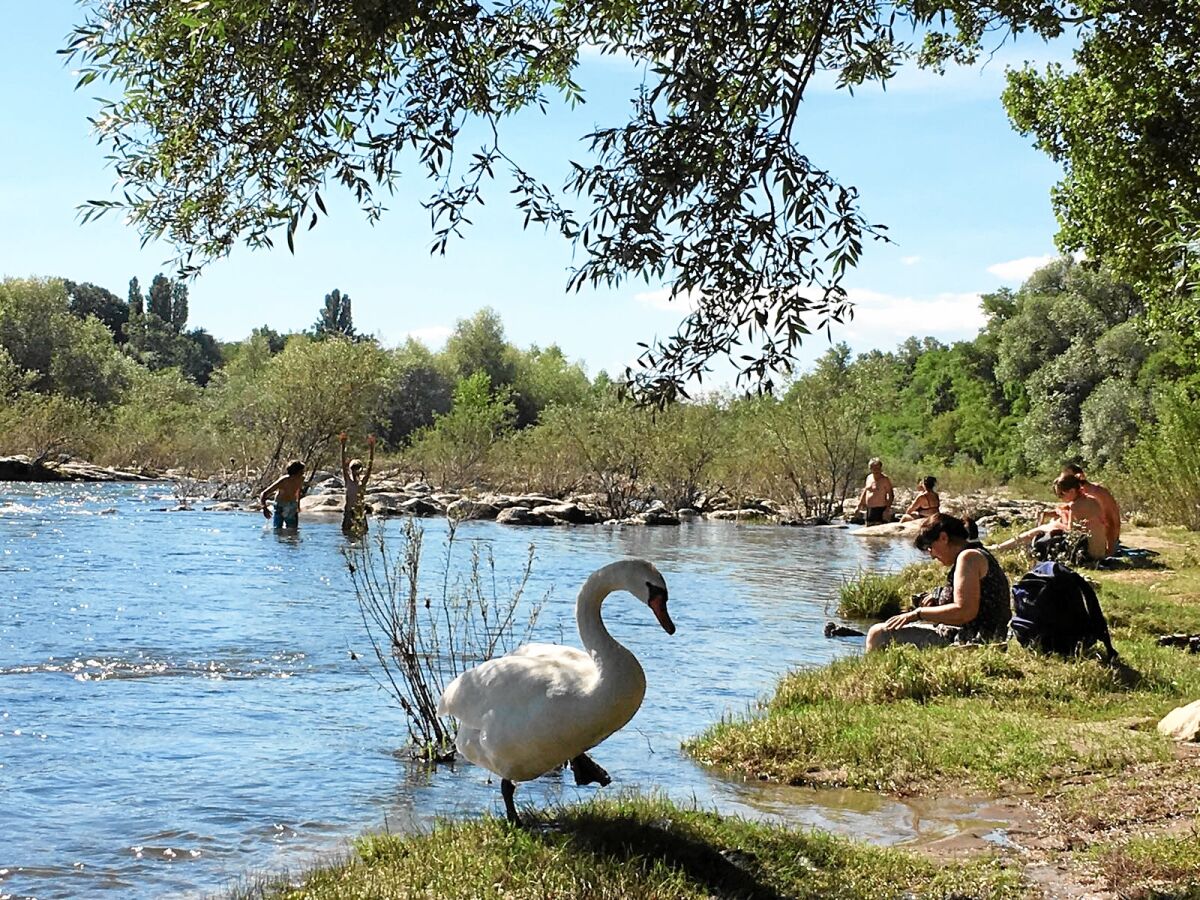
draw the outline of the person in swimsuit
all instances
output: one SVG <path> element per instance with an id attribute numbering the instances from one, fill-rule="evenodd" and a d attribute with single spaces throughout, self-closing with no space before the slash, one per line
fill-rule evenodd
<path id="1" fill-rule="evenodd" d="M 1011 613 L 1010 585 L 1001 565 L 976 539 L 977 531 L 973 522 L 942 513 L 935 513 L 924 520 L 916 534 L 915 545 L 948 568 L 947 585 L 914 609 L 872 626 L 866 638 L 866 650 L 873 651 L 898 643 L 927 647 L 947 646 L 957 643 L 1001 642 L 1006 640 Z"/>
<path id="2" fill-rule="evenodd" d="M 919 485 L 919 492 L 899 521 L 904 522 L 925 518 L 940 511 L 940 497 L 935 491 L 937 480 L 933 475 L 924 477 Z"/>
<path id="3" fill-rule="evenodd" d="M 345 500 L 342 524 L 342 531 L 349 536 L 360 536 L 366 533 L 368 527 L 367 523 L 365 501 L 365 489 L 371 473 L 376 440 L 374 434 L 368 437 L 369 456 L 365 471 L 361 460 L 355 459 L 347 460 L 346 448 L 347 436 L 344 431 L 339 437 L 341 448 L 341 465 L 345 489 Z"/>
<path id="4" fill-rule="evenodd" d="M 273 524 L 274 529 L 296 529 L 298 525 L 299 503 L 304 483 L 304 463 L 294 459 L 287 467 L 286 474 L 267 487 L 260 495 L 263 516 L 267 518 L 273 517 L 268 506 L 268 497 L 274 494 L 275 502 Z"/>
<path id="5" fill-rule="evenodd" d="M 858 501 L 855 517 L 862 513 L 864 524 L 869 525 L 882 523 L 891 520 L 891 509 L 894 499 L 894 488 L 890 478 L 883 473 L 882 461 L 878 458 L 872 458 L 868 463 L 869 473 Z"/>

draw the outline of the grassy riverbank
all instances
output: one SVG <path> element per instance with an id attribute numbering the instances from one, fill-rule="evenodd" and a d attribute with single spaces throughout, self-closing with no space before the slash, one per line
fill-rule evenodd
<path id="1" fill-rule="evenodd" d="M 1178 649 L 1158 647 L 1155 637 L 1172 632 L 1200 633 L 1200 535 L 1175 529 L 1150 529 L 1126 535 L 1126 543 L 1160 551 L 1155 567 L 1092 573 L 1122 661 L 1112 668 L 1092 657 L 1064 660 L 1028 652 L 1019 647 L 925 651 L 903 648 L 788 674 L 757 711 L 715 725 L 688 746 L 698 759 L 748 777 L 799 784 L 838 784 L 899 793 L 999 793 L 1025 796 L 1041 823 L 1033 839 L 1042 851 L 1069 856 L 1069 867 L 1136 897 L 1159 881 L 1178 882 L 1165 896 L 1200 896 L 1200 866 L 1181 875 L 1183 860 L 1200 858 L 1195 812 L 1200 808 L 1200 759 L 1159 736 L 1154 725 L 1167 711 L 1200 697 L 1200 660 Z M 927 564 L 889 579 L 874 578 L 869 593 L 876 597 L 889 588 L 902 597 L 926 576 Z M 1021 568 L 1019 561 L 1009 559 L 1005 567 Z"/>
<path id="2" fill-rule="evenodd" d="M 237 897 L 319 900 L 323 898 L 586 898 L 590 900 L 681 900 L 720 897 L 759 898 L 843 898 L 939 897 L 1012 898 L 1026 896 L 1019 874 L 994 859 L 944 865 L 912 853 L 876 848 L 814 831 L 797 831 L 681 808 L 664 800 L 626 796 L 529 814 L 527 829 L 516 829 L 495 818 L 443 824 L 425 836 L 368 836 L 357 841 L 354 857 L 296 880 L 262 883 L 239 893 Z"/>

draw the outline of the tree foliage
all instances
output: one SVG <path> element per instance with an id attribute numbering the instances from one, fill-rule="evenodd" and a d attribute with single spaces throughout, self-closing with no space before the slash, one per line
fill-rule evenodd
<path id="1" fill-rule="evenodd" d="M 91 202 L 89 215 L 122 208 L 145 234 L 165 237 L 180 247 L 185 272 L 241 243 L 260 248 L 315 224 L 326 207 L 320 193 L 329 183 L 344 186 L 373 221 L 403 171 L 416 168 L 429 179 L 435 251 L 469 226 L 468 212 L 495 180 L 511 191 L 526 223 L 549 227 L 573 243 L 580 263 L 568 280 L 569 289 L 643 279 L 668 284 L 673 296 L 697 301 L 674 337 L 646 349 L 634 382 L 659 400 L 672 397 L 716 355 L 737 353 L 743 376 L 758 380 L 788 366 L 790 355 L 809 332 L 841 318 L 849 308 L 841 278 L 859 260 L 864 240 L 881 232 L 858 212 L 858 194 L 800 147 L 799 112 L 815 71 L 831 72 L 841 89 L 888 78 L 907 60 L 938 69 L 948 60 L 973 62 L 985 33 L 1031 30 L 1051 38 L 1090 4 L 1046 0 L 823 0 L 815 3 L 651 0 L 643 3 L 514 0 L 506 4 L 428 2 L 419 7 L 373 0 L 300 0 L 196 3 L 185 0 L 91 0 L 65 51 L 79 69 L 81 86 L 98 79 L 115 83 L 124 95 L 103 103 L 94 121 L 125 190 L 122 199 Z M 586 94 L 576 79 L 585 47 L 628 57 L 642 74 L 625 122 L 597 128 L 585 138 L 586 152 L 562 173 L 536 173 L 506 149 L 507 120 L 523 111 L 579 103 Z"/>
<path id="2" fill-rule="evenodd" d="M 350 297 L 341 293 L 337 288 L 330 293 L 325 295 L 324 302 L 316 322 L 313 327 L 315 335 L 319 338 L 330 336 L 338 336 L 351 339 L 355 336 Z"/>
<path id="3" fill-rule="evenodd" d="M 125 326 L 129 319 L 129 306 L 116 295 L 106 289 L 90 283 L 79 284 L 64 279 L 63 283 L 67 293 L 71 312 L 80 318 L 95 317 L 108 328 L 117 344 L 125 341 Z"/>
<path id="4" fill-rule="evenodd" d="M 1200 17 L 1189 0 L 1125 0 L 1115 3 L 1081 3 L 1093 15 L 1084 29 L 1070 69 L 1054 64 L 1039 72 L 1032 65 L 1011 73 L 1004 100 L 1015 126 L 1064 167 L 1064 176 L 1051 195 L 1061 226 L 1057 241 L 1064 252 L 1083 251 L 1089 259 L 1106 265 L 1123 280 L 1135 285 L 1150 302 L 1160 324 L 1190 336 L 1200 331 L 1200 295 L 1187 275 L 1196 255 L 1200 216 Z"/>

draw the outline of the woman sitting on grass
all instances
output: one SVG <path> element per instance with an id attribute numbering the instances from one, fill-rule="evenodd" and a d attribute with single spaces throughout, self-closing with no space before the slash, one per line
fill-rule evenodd
<path id="1" fill-rule="evenodd" d="M 866 638 L 866 650 L 877 650 L 895 642 L 926 647 L 1005 640 L 1011 613 L 1011 600 L 1009 582 L 998 561 L 975 540 L 977 533 L 973 522 L 937 512 L 922 523 L 915 538 L 915 545 L 948 568 L 948 585 L 922 605 L 871 627 Z"/>

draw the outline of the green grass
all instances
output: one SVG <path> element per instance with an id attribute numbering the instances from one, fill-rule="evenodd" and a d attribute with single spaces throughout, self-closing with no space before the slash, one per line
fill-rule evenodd
<path id="1" fill-rule="evenodd" d="M 1102 844 L 1088 854 L 1114 890 L 1123 898 L 1200 898 L 1200 818 L 1192 823 L 1189 833 L 1136 836 Z"/>
<path id="2" fill-rule="evenodd" d="M 1156 718 L 1200 695 L 1200 668 L 1195 657 L 1154 643 L 1158 634 L 1181 631 L 1200 634 L 1200 535 L 1163 529 L 1154 533 L 1173 542 L 1160 559 L 1168 569 L 1086 573 L 1095 581 L 1122 660 L 1111 668 L 1094 657 L 1063 659 L 1027 651 L 1014 643 L 1007 647 L 924 650 L 902 647 L 784 676 L 772 697 L 749 714 L 719 722 L 686 746 L 702 762 L 754 777 L 793 783 L 833 784 L 890 791 L 920 791 L 952 785 L 956 790 L 1045 790 L 1074 776 L 1119 772 L 1129 766 L 1169 760 L 1171 747 L 1151 726 Z M 940 568 L 924 562 L 891 575 L 864 574 L 843 587 L 839 611 L 846 616 L 881 618 L 907 605 L 907 597 L 939 578 Z M 1000 559 L 1013 580 L 1028 568 L 1028 560 L 1015 552 Z"/>
<path id="3" fill-rule="evenodd" d="M 888 791 L 922 791 L 934 786 L 987 791 L 1045 789 L 1072 775 L 1120 770 L 1133 764 L 1169 759 L 1170 747 L 1152 728 L 1130 728 L 1130 719 L 1145 724 L 1200 692 L 1200 667 L 1185 655 L 1144 641 L 1124 647 L 1125 664 L 1113 669 L 1092 658 L 1061 660 L 1013 647 L 1004 653 L 1001 648 L 921 650 L 903 647 L 788 675 L 758 713 L 717 724 L 686 747 L 700 761 L 755 777 L 794 783 L 833 784 Z"/>
<path id="4" fill-rule="evenodd" d="M 684 900 L 717 897 L 778 898 L 1025 897 L 1019 875 L 991 859 L 946 865 L 909 853 L 872 847 L 813 831 L 798 831 L 679 807 L 663 799 L 626 796 L 529 815 L 528 828 L 519 830 L 493 818 L 440 825 L 428 834 L 412 836 L 375 835 L 359 839 L 354 857 L 297 879 L 260 883 L 236 896 L 304 900 L 326 898 L 556 898 Z"/>
<path id="5" fill-rule="evenodd" d="M 906 567 L 897 573 L 875 573 L 864 570 L 859 572 L 852 578 L 844 580 L 839 590 L 838 601 L 838 614 L 849 619 L 885 619 L 911 607 L 914 596 L 937 587 L 945 582 L 944 571 L 934 563 L 924 563 Z"/>

